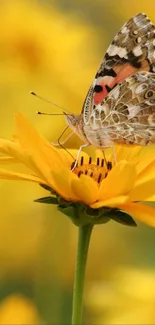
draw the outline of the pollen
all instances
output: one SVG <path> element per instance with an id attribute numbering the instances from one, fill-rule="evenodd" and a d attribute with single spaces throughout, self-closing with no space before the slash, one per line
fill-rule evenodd
<path id="1" fill-rule="evenodd" d="M 98 157 L 97 156 L 96 163 L 93 163 L 91 157 L 89 157 L 89 162 L 86 164 L 85 165 L 84 158 L 83 156 L 82 156 L 80 161 L 75 168 L 74 170 L 73 168 L 73 173 L 75 173 L 79 178 L 83 173 L 83 175 L 87 175 L 91 177 L 99 184 L 100 184 L 103 179 L 106 178 L 109 172 L 112 168 L 112 164 L 109 160 L 108 162 Z M 76 162 L 73 162 L 71 166 L 71 170 L 74 166 L 74 163 Z"/>

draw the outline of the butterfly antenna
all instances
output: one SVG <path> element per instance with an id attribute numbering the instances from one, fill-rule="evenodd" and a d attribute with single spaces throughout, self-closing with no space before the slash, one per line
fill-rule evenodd
<path id="1" fill-rule="evenodd" d="M 30 94 L 46 102 L 47 103 L 51 104 L 51 105 L 59 108 L 71 114 L 71 112 L 65 108 L 54 103 L 42 97 L 35 93 L 36 92 L 31 91 Z M 55 114 L 50 114 L 38 112 L 38 114 L 50 115 L 54 115 Z"/>
<path id="2" fill-rule="evenodd" d="M 49 113 L 38 111 L 36 111 L 36 114 L 41 115 L 49 115 L 56 116 L 60 116 L 65 115 L 63 114 L 65 113 Z M 71 115 L 69 114 L 65 114 L 66 115 Z"/>

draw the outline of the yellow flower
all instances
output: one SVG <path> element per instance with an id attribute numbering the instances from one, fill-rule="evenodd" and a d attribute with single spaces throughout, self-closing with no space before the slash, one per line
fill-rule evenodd
<path id="1" fill-rule="evenodd" d="M 25 324 L 39 324 L 43 321 L 38 313 L 37 309 L 33 302 L 29 299 L 19 294 L 13 294 L 8 296 L 3 300 L 1 301 L 0 306 L 0 324 L 17 324 L 15 325 L 20 324 L 20 325 Z"/>
<path id="2" fill-rule="evenodd" d="M 92 282 L 91 287 L 87 289 L 86 299 L 85 299 L 87 306 L 91 312 L 93 319 L 93 324 L 101 324 L 105 323 L 109 324 L 151 324 L 155 324 L 155 311 L 154 307 L 155 301 L 155 273 L 154 269 L 143 267 L 132 266 L 128 265 L 129 266 L 121 266 L 114 268 L 112 273 L 110 273 L 110 278 L 106 279 L 106 300 L 104 291 L 105 285 L 104 281 Z"/>
<path id="3" fill-rule="evenodd" d="M 27 173 L 21 173 L 0 169 L 0 179 L 24 180 L 36 182 L 51 190 L 51 195 L 44 202 L 50 203 L 50 197 L 52 203 L 58 202 L 60 208 L 69 208 L 73 205 L 77 210 L 81 206 L 85 207 L 86 214 L 91 215 L 97 215 L 95 223 L 100 223 L 105 222 L 101 216 L 100 212 L 104 210 L 104 216 L 110 213 L 115 220 L 119 219 L 118 211 L 123 211 L 124 218 L 128 214 L 152 226 L 155 226 L 155 209 L 145 204 L 138 202 L 153 201 L 155 198 L 155 160 L 154 149 L 143 150 L 139 147 L 126 148 L 122 147 L 116 147 L 117 165 L 113 161 L 113 154 L 106 155 L 107 162 L 105 163 L 102 151 L 96 150 L 96 159 L 92 160 L 86 153 L 82 153 L 77 167 L 72 172 L 73 161 L 77 154 L 77 150 L 72 150 L 70 155 L 64 150 L 58 150 L 42 137 L 37 132 L 31 125 L 23 115 L 19 114 L 16 117 L 16 131 L 13 141 L 0 139 L 0 152 L 4 154 L 0 159 L 0 164 L 23 163 L 27 168 Z M 85 221 L 87 224 L 86 216 Z"/>

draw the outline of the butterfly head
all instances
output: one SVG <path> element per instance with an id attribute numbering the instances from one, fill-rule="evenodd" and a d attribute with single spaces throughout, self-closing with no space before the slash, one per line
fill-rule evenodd
<path id="1" fill-rule="evenodd" d="M 77 132 L 79 121 L 80 116 L 78 115 L 70 114 L 66 114 L 64 111 L 65 118 L 66 116 L 66 121 L 69 127 L 72 129 L 74 133 L 78 133 Z"/>

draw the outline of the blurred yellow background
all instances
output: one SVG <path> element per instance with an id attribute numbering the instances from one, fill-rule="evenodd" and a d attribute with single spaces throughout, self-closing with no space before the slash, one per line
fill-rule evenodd
<path id="1" fill-rule="evenodd" d="M 61 111 L 28 94 L 33 90 L 42 96 L 77 113 L 81 110 L 83 101 L 105 51 L 115 34 L 128 19 L 139 12 L 144 12 L 155 22 L 155 0 L 133 1 L 115 0 L 82 0 L 76 1 L 68 0 L 22 1 L 0 0 L 0 137 L 10 138 L 13 132 L 13 124 L 14 116 L 18 111 L 27 116 L 40 133 L 50 141 L 56 142 L 65 126 L 65 122 L 63 116 L 42 116 L 34 114 L 36 110 L 57 113 Z M 0 324 L 70 324 L 73 278 L 77 237 L 77 228 L 71 224 L 70 220 L 58 212 L 51 206 L 32 203 L 35 198 L 46 196 L 47 192 L 35 184 L 20 182 L 4 181 L 0 180 Z M 85 294 L 85 324 L 155 324 L 155 230 L 141 224 L 136 228 L 127 228 L 111 221 L 106 225 L 95 227 L 91 242 L 87 270 L 87 278 Z M 76 137 L 68 143 L 70 147 L 79 147 L 80 142 Z"/>

